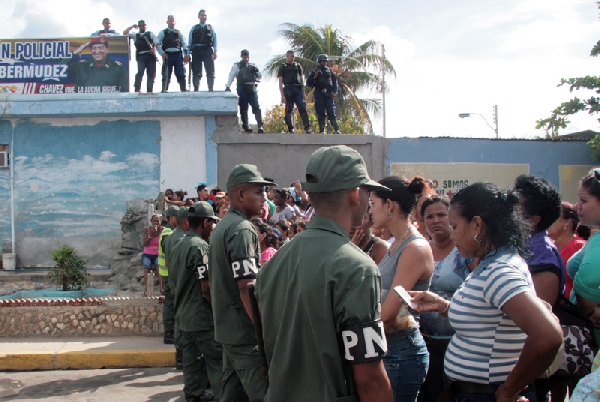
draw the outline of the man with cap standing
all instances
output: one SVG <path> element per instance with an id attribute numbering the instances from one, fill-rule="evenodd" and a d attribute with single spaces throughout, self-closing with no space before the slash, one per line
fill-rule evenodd
<path id="1" fill-rule="evenodd" d="M 175 320 L 174 294 L 175 288 L 167 275 L 165 283 L 165 306 L 163 310 L 163 321 L 166 334 L 167 328 L 166 322 L 169 321 L 169 331 L 172 327 L 173 339 L 176 350 L 176 368 L 182 368 L 183 364 L 183 355 L 178 344 L 179 332 Z M 189 228 L 188 215 L 188 207 L 180 207 L 176 214 L 176 227 L 170 235 L 164 239 L 163 247 L 165 258 L 165 264 L 170 275 L 172 270 L 170 266 L 170 262 L 173 247 L 184 237 Z M 173 323 L 171 328 L 171 322 Z"/>
<path id="2" fill-rule="evenodd" d="M 249 104 L 252 108 L 252 111 L 255 116 L 259 134 L 264 132 L 261 110 L 258 101 L 257 86 L 257 82 L 260 82 L 262 75 L 256 64 L 249 63 L 249 51 L 244 48 L 241 52 L 241 61 L 236 63 L 232 66 L 226 86 L 225 91 L 230 92 L 230 86 L 235 78 L 237 81 L 237 92 L 239 99 L 238 101 L 242 123 L 243 132 L 253 132 L 249 126 L 248 113 Z"/>
<path id="3" fill-rule="evenodd" d="M 201 9 L 198 14 L 199 24 L 194 25 L 191 29 L 189 35 L 189 41 L 192 58 L 191 64 L 192 72 L 192 81 L 195 91 L 199 91 L 199 83 L 202 76 L 202 64 L 206 71 L 208 91 L 213 91 L 215 75 L 214 62 L 217 57 L 217 36 L 211 24 L 207 24 L 207 14 L 205 10 Z"/>
<path id="4" fill-rule="evenodd" d="M 166 210 L 167 222 L 159 238 L 159 252 L 158 256 L 159 274 L 161 276 L 165 295 L 165 304 L 163 312 L 164 340 L 164 344 L 174 344 L 174 314 L 173 299 L 170 287 L 168 283 L 168 271 L 166 261 L 164 248 L 165 242 L 168 237 L 177 226 L 177 212 L 180 208 L 176 206 L 171 206 Z"/>
<path id="5" fill-rule="evenodd" d="M 157 40 L 158 44 L 157 49 L 163 60 L 162 77 L 162 92 L 167 92 L 170 82 L 170 78 L 174 70 L 181 92 L 186 92 L 186 81 L 184 65 L 188 63 L 190 58 L 188 48 L 184 37 L 179 30 L 175 29 L 176 21 L 174 15 L 168 15 L 167 28 L 159 32 Z"/>
<path id="6" fill-rule="evenodd" d="M 210 287 L 215 327 L 215 340 L 223 345 L 223 383 L 221 401 L 262 401 L 267 389 L 267 381 L 261 366 L 261 359 L 257 349 L 257 342 L 247 284 L 255 279 L 260 265 L 260 253 L 258 237 L 253 224 L 248 220 L 253 216 L 261 214 L 264 201 L 264 186 L 272 186 L 277 184 L 265 180 L 254 165 L 242 164 L 234 167 L 227 180 L 227 188 L 231 204 L 228 212 L 212 234 L 209 253 Z"/>
<path id="7" fill-rule="evenodd" d="M 158 41 L 154 33 L 146 30 L 146 24 L 144 20 L 139 20 L 138 23 L 131 26 L 124 30 L 123 35 L 128 35 L 129 39 L 133 39 L 136 50 L 136 58 L 138 69 L 138 71 L 135 77 L 134 88 L 135 92 L 141 92 L 141 83 L 144 75 L 144 71 L 147 70 L 147 92 L 149 93 L 153 92 L 153 88 L 156 72 L 156 65 L 158 60 L 156 57 L 156 45 Z M 130 33 L 131 30 L 136 28 L 140 31 L 137 33 Z"/>
<path id="8" fill-rule="evenodd" d="M 108 36 L 97 36 L 92 38 L 73 52 L 73 56 L 67 63 L 67 77 L 76 79 L 76 88 L 77 92 L 129 92 L 128 72 L 125 67 L 121 62 L 111 59 L 108 55 Z M 82 59 L 80 54 L 88 45 L 93 59 Z"/>
<path id="9" fill-rule="evenodd" d="M 306 170 L 306 182 L 301 186 L 309 195 L 316 212 L 306 229 L 278 252 L 259 272 L 256 287 L 256 296 L 261 306 L 265 350 L 268 363 L 269 388 L 264 401 L 335 401 L 393 401 L 392 390 L 382 360 L 388 348 L 380 316 L 380 276 L 377 266 L 369 257 L 350 241 L 348 234 L 351 228 L 360 225 L 368 207 L 370 189 L 377 187 L 387 189 L 369 178 L 363 159 L 358 152 L 346 146 L 322 147 L 311 155 Z"/>
<path id="10" fill-rule="evenodd" d="M 306 109 L 306 100 L 304 90 L 304 79 L 302 66 L 298 63 L 294 61 L 295 57 L 293 49 L 286 52 L 286 62 L 279 67 L 278 72 L 279 88 L 281 95 L 281 102 L 285 104 L 285 121 L 287 125 L 289 133 L 294 133 L 294 103 L 299 110 L 305 130 L 307 134 L 311 133 L 309 122 L 309 118 Z"/>
<path id="11" fill-rule="evenodd" d="M 315 88 L 314 93 L 315 106 L 319 127 L 319 133 L 324 135 L 325 129 L 325 111 L 327 111 L 327 116 L 336 133 L 334 134 L 340 134 L 339 126 L 337 121 L 334 102 L 337 97 L 338 87 L 337 79 L 332 69 L 327 66 L 328 58 L 327 54 L 320 54 L 317 59 L 318 66 L 310 72 L 307 81 L 307 86 Z"/>
<path id="12" fill-rule="evenodd" d="M 217 218 L 211 206 L 206 201 L 200 201 L 188 210 L 189 229 L 177 244 L 172 248 L 169 266 L 171 284 L 174 290 L 175 322 L 180 331 L 178 343 L 183 353 L 183 364 L 184 392 L 186 401 L 199 401 L 212 400 L 212 396 L 206 392 L 209 380 L 213 391 L 214 399 L 219 400 L 222 377 L 222 347 L 214 338 L 214 325 L 210 300 L 210 290 L 208 282 L 208 242 Z"/>

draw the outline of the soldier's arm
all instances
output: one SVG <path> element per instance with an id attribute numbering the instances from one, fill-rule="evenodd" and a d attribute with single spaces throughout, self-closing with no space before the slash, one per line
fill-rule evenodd
<path id="1" fill-rule="evenodd" d="M 161 56 L 164 52 L 162 48 L 162 42 L 164 39 L 164 32 L 161 30 L 158 35 L 157 38 L 157 51 L 158 51 Z"/>
<path id="2" fill-rule="evenodd" d="M 129 35 L 129 33 L 132 29 L 137 28 L 138 28 L 137 24 L 132 24 L 132 25 L 123 31 L 123 35 Z"/>
<path id="3" fill-rule="evenodd" d="M 217 56 L 217 37 L 216 33 L 213 27 L 213 56 L 212 54 L 213 60 L 216 60 Z"/>
<path id="4" fill-rule="evenodd" d="M 373 362 L 357 364 L 352 365 L 354 379 L 358 394 L 361 401 L 388 402 L 393 401 L 393 395 L 391 386 L 386 372 L 382 360 Z"/>
<path id="5" fill-rule="evenodd" d="M 237 281 L 238 287 L 240 294 L 240 298 L 243 304 L 245 310 L 248 316 L 253 323 L 254 324 L 253 316 L 252 311 L 252 307 L 248 290 L 248 284 L 256 280 L 252 278 L 250 279 L 242 279 Z"/>
<path id="6" fill-rule="evenodd" d="M 306 82 L 306 86 L 310 87 L 314 87 L 314 83 L 315 73 L 317 69 L 313 69 L 309 74 L 307 79 Z"/>
<path id="7" fill-rule="evenodd" d="M 179 34 L 181 42 L 182 49 L 184 53 L 184 56 L 188 56 L 190 53 L 190 49 L 189 49 L 183 34 L 180 32 Z"/>
<path id="8" fill-rule="evenodd" d="M 188 37 L 188 48 L 190 53 L 191 53 L 193 44 L 193 33 L 195 26 L 194 24 L 190 30 Z"/>
<path id="9" fill-rule="evenodd" d="M 332 73 L 332 81 L 333 87 L 332 91 L 334 96 L 337 95 L 338 91 L 338 85 L 337 78 L 333 72 Z"/>

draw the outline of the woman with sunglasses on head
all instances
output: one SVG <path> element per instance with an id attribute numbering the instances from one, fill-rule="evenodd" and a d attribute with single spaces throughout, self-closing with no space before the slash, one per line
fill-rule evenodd
<path id="1" fill-rule="evenodd" d="M 527 241 L 530 231 L 529 224 L 519 212 L 519 197 L 513 192 L 501 192 L 495 185 L 488 183 L 476 183 L 459 190 L 450 202 L 449 218 L 457 248 L 463 258 L 477 258 L 477 264 L 469 268 L 471 272 L 449 301 L 431 292 L 410 292 L 416 311 L 435 311 L 449 318 L 450 324 L 455 331 L 445 355 L 444 370 L 451 382 L 450 388 L 455 394 L 454 401 L 513 402 L 523 397 L 535 402 L 535 393 L 531 385 L 553 362 L 563 340 L 562 329 L 550 310 L 537 296 L 528 266 L 523 257 L 528 252 Z"/>
<path id="2" fill-rule="evenodd" d="M 425 379 L 429 361 L 425 342 L 419 330 L 418 314 L 413 314 L 393 288 L 400 286 L 407 290 L 428 290 L 434 264 L 431 249 L 428 242 L 411 223 L 410 218 L 416 203 L 416 196 L 423 191 L 423 181 L 415 180 L 409 183 L 406 179 L 391 175 L 379 181 L 386 189 L 373 189 L 370 194 L 371 205 L 370 212 L 374 228 L 387 228 L 395 239 L 389 250 L 378 265 L 381 273 L 382 301 L 381 314 L 388 345 L 388 354 L 382 359 L 392 387 L 395 402 L 411 402 L 416 401 L 419 390 Z"/>
<path id="3" fill-rule="evenodd" d="M 573 288 L 579 309 L 588 315 L 596 327 L 595 334 L 596 340 L 600 341 L 600 301 L 600 237 L 597 232 L 590 237 L 585 245 L 568 260 L 567 267 L 568 271 L 573 279 L 574 284 Z M 591 227 L 600 225 L 600 169 L 594 169 L 581 179 L 578 189 L 578 195 L 579 199 L 575 207 L 581 223 Z"/>

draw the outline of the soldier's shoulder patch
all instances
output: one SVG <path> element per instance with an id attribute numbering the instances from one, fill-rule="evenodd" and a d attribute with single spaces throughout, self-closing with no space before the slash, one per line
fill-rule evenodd
<path id="1" fill-rule="evenodd" d="M 254 257 L 256 252 L 255 247 L 253 243 L 249 243 L 251 244 L 248 244 L 248 256 L 250 257 Z"/>
<path id="2" fill-rule="evenodd" d="M 120 66 L 123 65 L 120 61 L 116 60 L 114 60 L 114 62 L 115 64 Z"/>

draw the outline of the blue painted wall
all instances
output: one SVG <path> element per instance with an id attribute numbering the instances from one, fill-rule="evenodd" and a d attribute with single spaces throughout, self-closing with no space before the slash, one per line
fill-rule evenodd
<path id="1" fill-rule="evenodd" d="M 118 121 L 102 121 L 92 126 L 55 126 L 27 121 L 18 122 L 14 129 L 14 153 L 16 221 L 17 238 L 30 237 L 81 238 L 121 236 L 120 221 L 125 211 L 126 201 L 138 198 L 154 198 L 159 190 L 160 121 L 156 120 L 131 122 L 122 120 Z"/>
<path id="2" fill-rule="evenodd" d="M 388 171 L 391 163 L 398 162 L 432 162 L 437 163 L 458 162 L 523 164 L 530 164 L 530 173 L 547 179 L 555 185 L 560 186 L 558 165 L 596 165 L 600 163 L 593 158 L 590 146 L 584 141 L 504 140 L 446 138 L 394 138 L 390 140 L 387 164 Z"/>
<path id="3" fill-rule="evenodd" d="M 8 168 L 0 168 L 0 252 L 10 249 L 11 230 L 10 221 L 10 197 L 9 178 L 10 172 Z M 4 120 L 0 120 L 0 144 L 10 144 L 11 140 L 12 126 L 10 121 Z"/>

